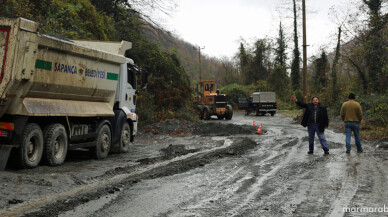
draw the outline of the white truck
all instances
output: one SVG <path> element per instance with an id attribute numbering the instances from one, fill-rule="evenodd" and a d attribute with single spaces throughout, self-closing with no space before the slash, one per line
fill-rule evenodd
<path id="1" fill-rule="evenodd" d="M 49 166 L 56 166 L 64 163 L 68 149 L 83 148 L 89 149 L 97 160 L 106 158 L 109 152 L 127 152 L 130 144 L 134 139 L 137 132 L 138 117 L 135 112 L 136 96 L 136 68 L 132 60 L 124 56 L 125 51 L 131 48 L 132 44 L 124 41 L 120 43 L 91 41 L 73 41 L 63 40 L 38 33 L 38 23 L 21 18 L 14 19 L 0 18 L 0 170 L 4 169 L 8 160 L 20 168 L 33 168 L 38 166 L 42 158 Z"/>
<path id="2" fill-rule="evenodd" d="M 249 99 L 245 98 L 239 98 L 238 104 L 238 108 L 240 109 L 244 109 L 245 110 L 245 114 L 248 115 L 253 112 L 257 115 L 265 115 L 266 113 L 270 113 L 272 117 L 276 114 L 277 108 L 276 97 L 276 93 L 274 92 L 255 92 L 253 93 L 252 93 Z"/>

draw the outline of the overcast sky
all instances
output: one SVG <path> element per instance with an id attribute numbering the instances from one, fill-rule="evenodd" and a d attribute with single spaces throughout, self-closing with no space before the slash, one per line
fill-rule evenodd
<path id="1" fill-rule="evenodd" d="M 174 33 L 184 40 L 195 45 L 200 46 L 205 48 L 202 52 L 209 56 L 220 57 L 224 56 L 231 57 L 235 55 L 238 50 L 240 39 L 244 38 L 251 46 L 256 39 L 268 37 L 273 38 L 278 37 L 279 23 L 281 20 L 286 30 L 287 37 L 292 38 L 293 30 L 292 21 L 292 11 L 285 9 L 284 3 L 292 3 L 292 0 L 176 0 L 178 7 L 166 21 L 166 28 Z M 336 35 L 338 26 L 333 21 L 333 16 L 329 16 L 329 8 L 335 5 L 347 5 L 352 0 L 306 0 L 306 7 L 308 11 L 307 18 L 307 34 L 308 56 L 315 54 L 324 46 L 334 49 L 335 45 Z M 302 21 L 301 18 L 298 22 L 299 31 L 302 32 Z M 293 42 L 289 40 L 288 45 L 291 50 L 293 47 Z M 302 44 L 302 37 L 300 34 L 299 41 L 300 47 Z M 291 58 L 291 52 L 287 55 Z"/>

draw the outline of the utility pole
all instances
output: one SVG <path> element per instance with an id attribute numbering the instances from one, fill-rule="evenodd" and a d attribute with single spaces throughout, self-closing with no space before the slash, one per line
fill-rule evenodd
<path id="1" fill-rule="evenodd" d="M 202 80 L 202 76 L 201 63 L 201 49 L 204 49 L 206 47 L 202 47 L 202 48 L 199 46 L 198 45 L 199 57 L 199 82 L 203 81 Z"/>
<path id="2" fill-rule="evenodd" d="M 304 102 L 307 102 L 308 89 L 307 82 L 307 54 L 306 35 L 306 19 L 305 4 L 305 0 L 302 0 L 302 4 L 303 22 L 303 86 Z"/>

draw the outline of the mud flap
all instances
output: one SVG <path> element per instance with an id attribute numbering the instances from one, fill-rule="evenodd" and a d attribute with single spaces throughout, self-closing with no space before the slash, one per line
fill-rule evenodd
<path id="1" fill-rule="evenodd" d="M 4 145 L 0 145 L 0 171 L 6 170 L 5 169 L 6 165 L 11 151 L 13 146 Z"/>

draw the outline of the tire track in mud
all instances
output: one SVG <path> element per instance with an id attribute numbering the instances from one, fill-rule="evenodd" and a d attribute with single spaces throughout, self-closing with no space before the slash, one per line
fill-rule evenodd
<path id="1" fill-rule="evenodd" d="M 379 208 L 383 209 L 384 205 L 388 202 L 387 185 L 387 175 L 382 168 L 382 162 L 377 158 L 372 157 L 371 154 L 365 152 L 361 155 L 354 156 L 350 155 L 347 156 L 348 162 L 346 166 L 346 176 L 341 184 L 340 192 L 337 197 L 332 203 L 332 208 L 329 216 L 347 216 L 347 214 L 353 216 L 364 216 L 369 213 L 365 211 L 353 211 L 359 209 L 375 209 Z M 386 210 L 385 213 L 381 212 L 373 212 L 373 216 L 386 216 Z"/>
<path id="2" fill-rule="evenodd" d="M 135 183 L 142 179 L 152 179 L 184 172 L 197 167 L 200 167 L 213 161 L 213 160 L 229 156 L 238 156 L 259 145 L 249 138 L 241 138 L 226 139 L 223 146 L 191 153 L 168 160 L 155 163 L 126 173 L 124 168 L 117 172 L 109 173 L 102 178 L 89 180 L 87 184 L 81 185 L 64 192 L 51 194 L 33 199 L 13 206 L 7 209 L 0 211 L 0 216 L 4 217 L 13 216 L 19 216 L 24 214 L 24 216 L 54 216 L 58 214 L 69 210 L 77 206 L 109 194 L 113 191 L 119 191 L 120 189 L 112 189 L 112 186 L 124 186 L 129 187 Z"/>
<path id="3" fill-rule="evenodd" d="M 246 161 L 238 163 L 240 167 L 236 170 L 222 177 L 222 181 L 217 184 L 210 189 L 210 193 L 206 192 L 196 196 L 196 197 L 179 205 L 180 209 L 176 210 L 171 210 L 158 216 L 183 216 L 187 215 L 214 216 L 244 216 L 244 210 L 257 206 L 257 201 L 260 200 L 263 185 L 271 178 L 292 161 L 294 157 L 298 156 L 297 152 L 305 138 L 303 137 L 285 137 L 274 142 L 274 134 L 284 134 L 283 129 L 268 132 L 267 134 L 259 138 L 261 145 L 242 157 Z M 237 163 L 242 159 L 236 159 Z M 213 183 L 218 181 L 216 178 Z M 291 147 L 291 151 L 287 150 Z"/>
<path id="4" fill-rule="evenodd" d="M 344 208 L 349 207 L 349 205 L 351 201 L 354 197 L 358 189 L 359 185 L 357 177 L 358 173 L 357 170 L 357 166 L 360 164 L 354 164 L 352 167 L 347 170 L 347 172 L 346 176 L 342 182 L 340 191 L 336 198 L 332 204 L 333 207 L 328 215 L 330 217 L 335 217 L 343 215 L 344 211 L 343 210 Z"/>
<path id="5" fill-rule="evenodd" d="M 241 195 L 234 200 L 237 202 L 237 206 L 234 207 L 226 214 L 234 216 L 241 214 L 246 208 L 251 209 L 250 204 L 260 198 L 260 193 L 263 189 L 262 187 L 267 180 L 289 164 L 297 153 L 298 150 L 302 144 L 302 140 L 300 139 L 295 140 L 287 141 L 274 147 L 276 151 L 280 146 L 289 145 L 287 144 L 296 142 L 286 156 L 277 154 L 274 152 L 267 158 L 262 161 L 264 167 L 271 164 L 276 161 L 281 163 L 273 165 L 269 171 L 263 174 L 253 182 L 245 192 L 245 195 Z M 280 157 L 281 158 L 286 158 L 283 160 L 274 160 Z"/>

